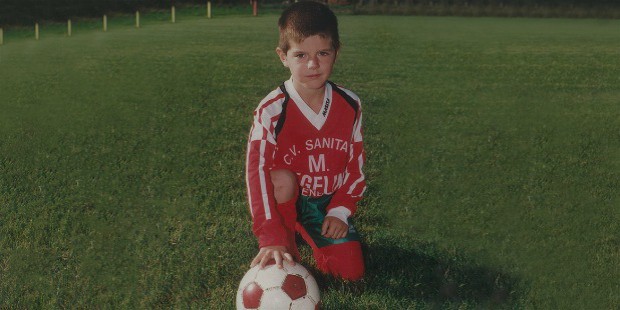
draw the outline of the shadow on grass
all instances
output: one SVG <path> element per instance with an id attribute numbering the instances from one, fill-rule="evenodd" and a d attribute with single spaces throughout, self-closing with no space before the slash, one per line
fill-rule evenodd
<path id="1" fill-rule="evenodd" d="M 380 245 L 373 245 L 365 247 L 366 261 L 366 290 L 385 291 L 393 296 L 405 299 L 416 300 L 442 304 L 447 302 L 466 303 L 481 306 L 507 306 L 515 301 L 516 279 L 496 270 L 478 266 L 455 253 L 443 252 L 428 244 L 417 245 L 410 249 L 405 248 L 401 245 L 385 243 Z"/>
<path id="2" fill-rule="evenodd" d="M 428 306 L 444 308 L 463 304 L 477 308 L 515 308 L 518 299 L 516 295 L 518 282 L 515 278 L 496 270 L 480 266 L 466 259 L 461 255 L 440 250 L 432 244 L 411 244 L 410 240 L 406 244 L 383 240 L 374 242 L 370 245 L 364 245 L 364 250 L 366 265 L 366 272 L 365 279 L 358 283 L 354 283 L 338 280 L 332 277 L 321 274 L 313 267 L 314 274 L 323 291 L 333 289 L 348 293 L 354 296 L 370 293 L 399 300 L 401 304 L 409 304 L 417 305 L 424 304 Z"/>

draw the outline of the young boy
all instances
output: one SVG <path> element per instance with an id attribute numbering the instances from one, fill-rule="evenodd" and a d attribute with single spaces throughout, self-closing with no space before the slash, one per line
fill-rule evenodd
<path id="1" fill-rule="evenodd" d="M 295 240 L 296 230 L 312 248 L 317 267 L 323 272 L 351 281 L 360 280 L 365 272 L 359 237 L 350 220 L 366 188 L 365 179 L 362 170 L 365 158 L 362 142 L 362 118 L 360 100 L 354 93 L 328 81 L 340 47 L 336 15 L 326 6 L 316 2 L 305 1 L 293 4 L 283 12 L 279 20 L 280 40 L 276 52 L 284 66 L 289 68 L 292 77 L 264 98 L 254 112 L 254 120 L 248 143 L 246 179 L 254 233 L 258 239 L 260 249 L 250 266 L 265 266 L 272 258 L 281 269 L 283 260 L 293 263 L 300 259 Z"/>

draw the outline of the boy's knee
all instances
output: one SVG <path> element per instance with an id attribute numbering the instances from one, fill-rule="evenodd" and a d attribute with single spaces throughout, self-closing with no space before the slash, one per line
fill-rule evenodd
<path id="1" fill-rule="evenodd" d="M 362 256 L 358 257 L 354 257 L 349 261 L 345 263 L 341 263 L 335 266 L 334 270 L 336 274 L 344 280 L 355 281 L 361 280 L 364 276 L 365 272 L 365 267 Z"/>
<path id="2" fill-rule="evenodd" d="M 296 197 L 298 189 L 296 174 L 289 170 L 285 169 L 279 169 L 277 170 L 272 170 L 270 173 L 271 180 L 273 184 L 274 190 L 274 196 L 277 203 L 283 203 L 287 202 Z"/>
<path id="3" fill-rule="evenodd" d="M 315 251 L 315 258 L 317 261 L 317 266 L 325 272 L 345 280 L 352 281 L 357 281 L 362 279 L 365 273 L 365 266 L 361 249 L 360 243 L 354 241 L 328 246 L 320 249 L 318 254 Z"/>
<path id="4" fill-rule="evenodd" d="M 355 268 L 351 268 L 343 270 L 340 271 L 339 275 L 342 279 L 350 281 L 358 281 L 362 279 L 364 275 L 365 271 L 363 265 L 361 266 L 356 266 Z"/>

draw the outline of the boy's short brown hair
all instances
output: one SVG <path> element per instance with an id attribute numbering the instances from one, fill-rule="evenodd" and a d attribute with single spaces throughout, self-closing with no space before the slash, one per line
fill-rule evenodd
<path id="1" fill-rule="evenodd" d="M 332 42 L 332 47 L 336 50 L 340 49 L 340 44 L 337 19 L 334 13 L 324 4 L 312 1 L 301 1 L 290 5 L 282 14 L 278 22 L 280 35 L 279 43 L 278 47 L 286 53 L 290 47 L 290 41 L 299 43 L 306 38 L 314 35 L 318 35 L 325 38 L 330 38 Z"/>

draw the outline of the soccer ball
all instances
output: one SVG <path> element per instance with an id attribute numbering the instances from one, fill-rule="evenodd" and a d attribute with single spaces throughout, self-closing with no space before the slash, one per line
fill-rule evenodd
<path id="1" fill-rule="evenodd" d="M 298 263 L 292 266 L 287 262 L 283 262 L 284 268 L 280 269 L 274 264 L 268 265 L 261 269 L 259 265 L 250 269 L 241 280 L 237 293 L 236 300 L 236 306 L 238 310 L 255 309 L 266 309 L 270 310 L 287 309 L 318 309 L 320 298 L 318 286 L 315 280 L 305 267 Z"/>

